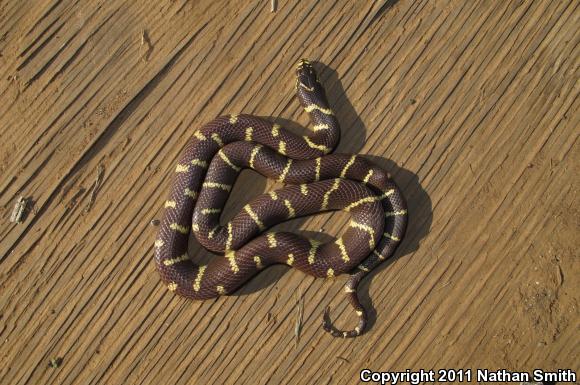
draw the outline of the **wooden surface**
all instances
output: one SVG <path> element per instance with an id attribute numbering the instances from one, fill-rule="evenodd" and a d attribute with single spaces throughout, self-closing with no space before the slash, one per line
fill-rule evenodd
<path id="1" fill-rule="evenodd" d="M 155 2 L 0 1 L 0 342 L 0 384 L 212 384 L 355 384 L 362 368 L 389 370 L 487 367 L 517 370 L 579 368 L 579 274 L 578 135 L 579 1 L 278 1 L 278 12 L 270 13 L 270 1 L 163 0 Z M 361 296 L 366 306 L 373 308 L 369 333 L 354 340 L 333 339 L 320 329 L 323 310 L 328 304 L 339 326 L 354 326 L 355 316 L 342 295 L 344 277 L 323 281 L 279 265 L 269 269 L 233 296 L 202 302 L 188 302 L 169 293 L 160 282 L 152 260 L 156 228 L 149 221 L 160 217 L 178 153 L 197 126 L 223 113 L 241 112 L 270 117 L 295 129 L 309 122 L 293 96 L 294 64 L 302 56 L 313 60 L 343 128 L 338 151 L 366 154 L 391 172 L 409 200 L 410 228 L 398 254 L 363 283 Z M 294 221 L 282 227 L 337 235 L 348 217 L 338 212 Z M 247 170 L 235 187 L 226 218 L 249 199 L 273 185 Z M 8 222 L 13 206 L 20 194 L 30 199 L 30 211 L 21 225 Z M 189 251 L 195 260 L 209 260 L 194 240 Z M 294 334 L 300 302 L 304 305 L 300 339 Z M 63 358 L 58 368 L 48 367 L 49 360 Z"/>

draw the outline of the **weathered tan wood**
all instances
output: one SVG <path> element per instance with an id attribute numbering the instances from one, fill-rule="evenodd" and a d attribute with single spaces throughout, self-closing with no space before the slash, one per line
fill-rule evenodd
<path id="1" fill-rule="evenodd" d="M 579 225 L 578 186 L 579 3 L 574 1 L 461 2 L 395 1 L 279 2 L 273 14 L 269 0 L 229 1 L 94 2 L 9 0 L 0 4 L 0 336 L 0 384 L 142 384 L 151 383 L 322 384 L 357 383 L 360 369 L 387 370 L 488 367 L 516 370 L 578 368 Z M 156 228 L 149 221 L 160 217 L 177 155 L 196 126 L 229 111 L 269 116 L 298 131 L 308 122 L 293 95 L 293 64 L 303 56 L 314 60 L 343 129 L 339 151 L 367 154 L 390 171 L 409 199 L 410 231 L 397 254 L 362 284 L 361 297 L 373 309 L 370 332 L 355 340 L 334 340 L 320 329 L 323 310 L 329 304 L 339 327 L 354 324 L 355 317 L 342 295 L 343 279 L 317 280 L 281 266 L 270 268 L 233 296 L 195 304 L 171 295 L 160 283 L 151 259 Z M 280 228 L 337 234 L 343 230 L 348 216 L 336 213 L 291 221 Z M 234 195 L 255 196 L 274 184 L 246 171 L 234 188 Z M 8 221 L 18 196 L 28 198 L 31 209 L 21 225 Z M 294 342 L 298 292 L 303 293 L 304 313 L 300 342 Z M 206 262 L 210 257 L 192 240 L 190 254 Z M 242 207 L 244 200 L 229 202 L 226 217 Z M 47 366 L 51 358 L 63 357 L 58 369 Z"/>

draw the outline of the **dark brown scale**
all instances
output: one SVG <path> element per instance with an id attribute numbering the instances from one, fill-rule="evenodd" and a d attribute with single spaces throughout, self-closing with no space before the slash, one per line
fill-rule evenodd
<path id="1" fill-rule="evenodd" d="M 307 137 L 298 136 L 265 120 L 249 115 L 219 117 L 206 125 L 187 143 L 176 169 L 176 176 L 155 246 L 155 261 L 163 281 L 178 294 L 194 299 L 206 299 L 233 292 L 259 271 L 274 263 L 284 263 L 317 277 L 333 276 L 354 270 L 345 288 L 350 302 L 359 315 L 359 325 L 353 330 L 345 332 L 334 329 L 325 316 L 324 329 L 335 336 L 352 337 L 364 332 L 367 317 L 356 295 L 357 286 L 366 274 L 394 252 L 406 229 L 406 206 L 400 191 L 385 171 L 362 158 L 343 154 L 325 155 L 333 149 L 339 138 L 339 126 L 328 105 L 325 94 L 312 67 L 305 61 L 301 61 L 297 69 L 297 95 L 302 105 L 308 112 L 316 131 Z M 298 235 L 289 233 L 262 233 L 271 227 L 290 218 L 350 207 L 351 225 L 337 241 L 318 245 Z M 219 217 L 241 168 L 253 168 L 267 177 L 292 184 L 271 194 L 265 194 L 252 201 L 225 226 L 220 226 Z M 196 266 L 187 256 L 187 242 L 192 223 L 195 236 L 204 247 L 216 252 L 226 252 L 226 257 L 216 259 L 206 266 Z"/>

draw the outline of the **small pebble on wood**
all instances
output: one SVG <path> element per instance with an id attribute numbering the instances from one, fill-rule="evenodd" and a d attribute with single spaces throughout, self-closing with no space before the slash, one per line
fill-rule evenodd
<path id="1" fill-rule="evenodd" d="M 21 223 L 23 220 L 26 213 L 27 199 L 22 196 L 20 196 L 14 206 L 12 213 L 10 217 L 10 222 L 15 223 Z"/>

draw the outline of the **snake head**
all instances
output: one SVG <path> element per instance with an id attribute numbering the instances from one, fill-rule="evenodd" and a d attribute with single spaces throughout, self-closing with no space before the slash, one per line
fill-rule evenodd
<path id="1" fill-rule="evenodd" d="M 296 74 L 297 78 L 296 83 L 296 89 L 302 88 L 309 92 L 313 92 L 321 87 L 317 74 L 310 62 L 306 59 L 301 59 L 298 63 L 296 69 Z"/>

